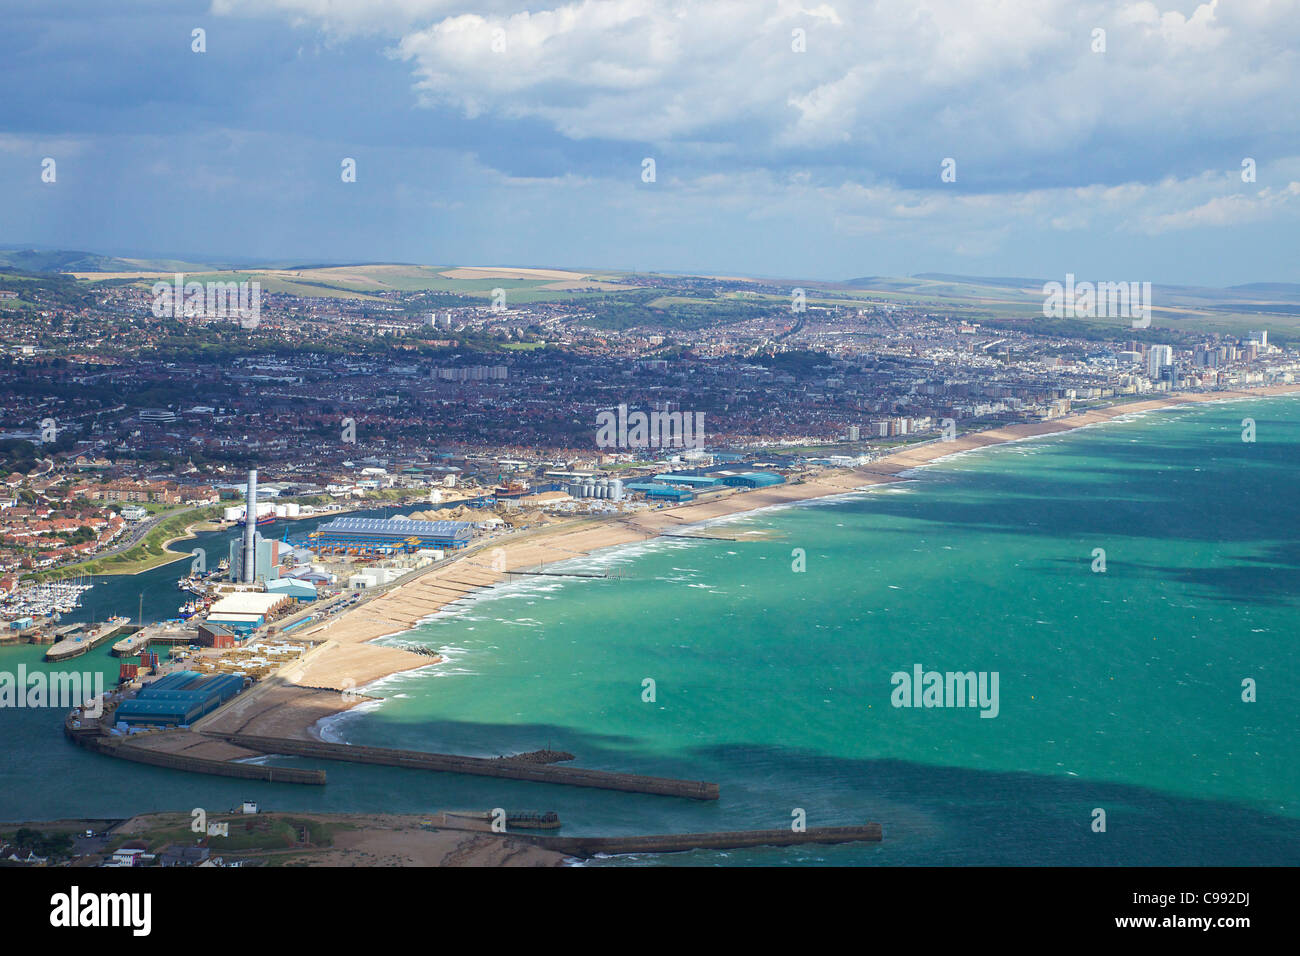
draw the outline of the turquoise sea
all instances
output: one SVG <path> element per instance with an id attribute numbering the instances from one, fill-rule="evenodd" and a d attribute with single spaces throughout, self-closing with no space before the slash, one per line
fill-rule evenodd
<path id="1" fill-rule="evenodd" d="M 914 473 L 908 483 L 728 520 L 730 529 L 770 533 L 747 542 L 663 540 L 597 553 L 570 566 L 618 569 L 619 579 L 537 579 L 500 588 L 407 634 L 445 652 L 448 663 L 371 686 L 385 700 L 327 722 L 326 736 L 357 743 L 489 755 L 548 746 L 574 752 L 581 766 L 717 781 L 723 798 L 709 803 L 327 763 L 330 783 L 323 789 L 226 781 L 115 763 L 64 744 L 52 712 L 0 712 L 0 820 L 119 815 L 146 809 L 223 808 L 246 796 L 276 808 L 417 812 L 447 808 L 556 810 L 567 834 L 625 834 L 789 826 L 797 808 L 811 827 L 880 821 L 883 844 L 616 858 L 592 864 L 1300 864 L 1300 669 L 1294 647 L 1300 622 L 1300 497 L 1293 492 L 1300 452 L 1300 400 L 1284 397 L 1180 407 L 953 457 Z M 997 673 L 999 714 L 987 720 L 974 708 L 898 708 L 891 705 L 891 674 L 924 670 Z M 35 648 L 0 649 L 0 670 L 40 658 Z M 1256 420 L 1256 442 L 1241 441 L 1245 416 Z M 1092 830 L 1095 809 L 1106 811 L 1106 832 Z M 806 553 L 806 571 L 793 571 L 795 548 Z M 1094 571 L 1095 548 L 1105 550 L 1105 572 Z M 645 679 L 654 680 L 654 702 L 642 699 Z M 1258 699 L 1242 701 L 1247 678 Z"/>

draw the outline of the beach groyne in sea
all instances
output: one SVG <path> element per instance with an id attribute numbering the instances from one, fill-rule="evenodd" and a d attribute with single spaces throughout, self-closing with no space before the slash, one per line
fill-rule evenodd
<path id="1" fill-rule="evenodd" d="M 628 792 L 680 797 L 697 800 L 718 800 L 720 791 L 718 784 L 714 783 L 534 763 L 524 759 L 498 758 L 494 759 L 333 743 L 321 741 L 205 731 L 206 735 L 234 745 L 267 754 L 280 754 L 373 764 Z"/>

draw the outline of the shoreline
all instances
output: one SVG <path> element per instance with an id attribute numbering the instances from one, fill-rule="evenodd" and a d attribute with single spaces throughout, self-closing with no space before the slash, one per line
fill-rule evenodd
<path id="1" fill-rule="evenodd" d="M 587 556 L 604 549 L 651 540 L 712 522 L 764 510 L 867 491 L 872 487 L 911 480 L 905 473 L 971 451 L 1100 424 L 1131 414 L 1197 404 L 1300 394 L 1299 383 L 1228 392 L 1180 393 L 1092 410 L 1041 422 L 1016 424 L 960 436 L 951 441 L 934 441 L 893 452 L 857 468 L 830 469 L 797 483 L 722 495 L 682 505 L 610 518 L 578 518 L 550 527 L 507 535 L 472 547 L 447 564 L 420 573 L 334 619 L 300 635 L 326 641 L 310 661 L 293 666 L 248 692 L 238 726 L 222 726 L 224 731 L 321 740 L 318 724 L 372 698 L 362 695 L 347 703 L 338 692 L 364 688 L 382 679 L 436 665 L 438 661 L 374 640 L 406 634 L 445 608 L 502 582 L 504 570 L 515 571 Z"/>

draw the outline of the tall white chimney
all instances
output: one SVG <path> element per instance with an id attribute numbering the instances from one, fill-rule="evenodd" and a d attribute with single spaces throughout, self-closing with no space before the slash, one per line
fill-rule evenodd
<path id="1" fill-rule="evenodd" d="M 251 469 L 248 475 L 241 569 L 241 582 L 248 584 L 253 583 L 255 578 L 256 552 L 257 492 L 257 470 Z"/>

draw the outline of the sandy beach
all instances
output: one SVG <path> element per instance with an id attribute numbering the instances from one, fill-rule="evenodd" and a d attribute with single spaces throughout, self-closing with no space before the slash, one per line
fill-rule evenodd
<path id="1" fill-rule="evenodd" d="M 902 480 L 900 473 L 966 451 L 1100 423 L 1125 415 L 1185 404 L 1265 397 L 1300 392 L 1300 385 L 1281 385 L 1246 391 L 1174 394 L 1050 420 L 966 434 L 951 441 L 938 440 L 887 455 L 860 468 L 831 470 L 772 488 L 730 493 L 679 506 L 617 517 L 572 519 L 548 528 L 518 532 L 470 548 L 457 559 L 403 581 L 334 620 L 296 635 L 323 643 L 306 656 L 238 698 L 235 703 L 202 722 L 205 730 L 273 736 L 311 737 L 316 721 L 368 699 L 355 693 L 369 683 L 393 674 L 438 664 L 426 656 L 369 642 L 409 631 L 422 620 L 477 591 L 501 584 L 507 570 L 529 569 L 587 555 L 605 548 L 643 541 L 705 521 L 774 506 L 844 494 Z"/>

